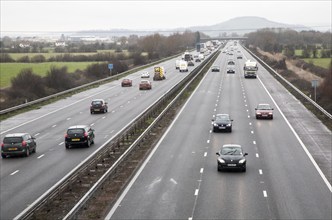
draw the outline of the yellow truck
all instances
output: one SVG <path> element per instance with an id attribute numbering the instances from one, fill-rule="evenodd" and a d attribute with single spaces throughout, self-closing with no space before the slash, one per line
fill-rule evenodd
<path id="1" fill-rule="evenodd" d="M 163 80 L 166 79 L 165 74 L 166 72 L 164 68 L 165 67 L 159 66 L 158 67 L 154 67 L 154 73 L 153 80 L 155 81 L 159 80 Z"/>

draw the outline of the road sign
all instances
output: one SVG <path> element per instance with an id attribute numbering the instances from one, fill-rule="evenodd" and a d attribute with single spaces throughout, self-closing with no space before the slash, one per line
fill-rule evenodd
<path id="1" fill-rule="evenodd" d="M 113 68 L 113 64 L 108 64 L 108 67 L 111 71 Z"/>

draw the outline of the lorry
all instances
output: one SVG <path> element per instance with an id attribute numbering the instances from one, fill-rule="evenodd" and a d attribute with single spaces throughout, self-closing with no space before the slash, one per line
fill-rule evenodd
<path id="1" fill-rule="evenodd" d="M 181 60 L 179 64 L 179 71 L 182 72 L 188 72 L 188 62 L 186 61 Z"/>
<path id="2" fill-rule="evenodd" d="M 188 53 L 190 52 L 185 52 L 183 58 L 183 60 L 188 62 L 192 60 L 193 60 L 193 58 L 192 54 Z"/>
<path id="3" fill-rule="evenodd" d="M 155 67 L 154 68 L 154 73 L 153 80 L 155 81 L 162 80 L 166 79 L 165 75 L 166 73 L 165 69 L 163 68 L 165 67 L 159 66 Z"/>
<path id="4" fill-rule="evenodd" d="M 258 67 L 257 62 L 249 60 L 247 60 L 244 65 L 244 78 L 257 78 L 257 73 Z"/>

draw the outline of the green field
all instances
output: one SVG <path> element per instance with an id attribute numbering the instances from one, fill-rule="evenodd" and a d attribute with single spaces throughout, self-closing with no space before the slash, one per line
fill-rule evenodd
<path id="1" fill-rule="evenodd" d="M 311 63 L 311 61 L 314 65 L 322 67 L 328 69 L 331 62 L 332 58 L 307 58 L 302 60 L 306 61 L 304 62 Z"/>
<path id="2" fill-rule="evenodd" d="M 80 70 L 84 70 L 89 65 L 95 63 L 99 63 L 97 62 L 45 62 L 43 63 L 0 63 L 0 88 L 9 87 L 11 82 L 11 78 L 16 76 L 22 69 L 31 68 L 32 68 L 33 73 L 37 74 L 41 76 L 45 76 L 50 69 L 51 66 L 62 67 L 66 65 L 69 73 L 73 72 L 78 69 Z"/>

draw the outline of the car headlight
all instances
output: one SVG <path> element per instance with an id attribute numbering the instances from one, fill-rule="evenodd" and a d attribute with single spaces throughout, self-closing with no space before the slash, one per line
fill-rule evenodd
<path id="1" fill-rule="evenodd" d="M 240 160 L 239 163 L 242 164 L 247 160 L 244 158 Z"/>
<path id="2" fill-rule="evenodd" d="M 232 125 L 230 124 L 225 125 L 228 127 L 229 127 Z"/>
<path id="3" fill-rule="evenodd" d="M 225 163 L 225 161 L 223 159 L 219 158 L 218 157 L 218 162 L 221 163 Z"/>
<path id="4" fill-rule="evenodd" d="M 218 127 L 218 124 L 216 123 L 213 124 L 214 127 Z"/>

